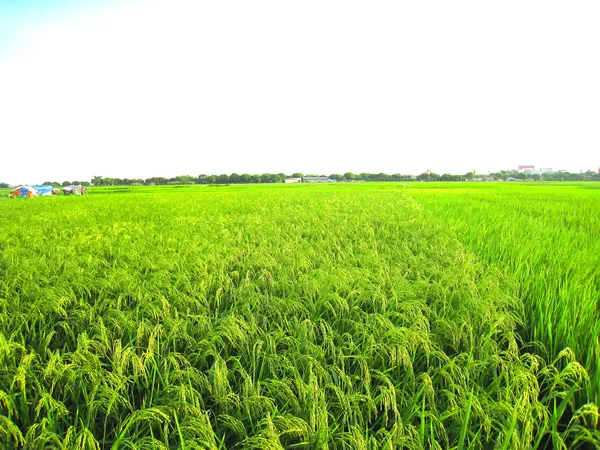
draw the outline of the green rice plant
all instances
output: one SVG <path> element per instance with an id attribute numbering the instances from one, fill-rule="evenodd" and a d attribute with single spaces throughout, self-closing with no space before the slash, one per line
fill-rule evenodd
<path id="1" fill-rule="evenodd" d="M 567 347 L 574 351 L 577 359 L 590 374 L 585 397 L 579 401 L 599 404 L 600 368 L 600 322 L 597 316 L 598 299 L 600 295 L 600 192 L 596 183 L 589 184 L 549 185 L 545 184 L 527 185 L 500 184 L 472 186 L 438 185 L 431 189 L 411 189 L 411 195 L 430 212 L 433 218 L 446 223 L 469 250 L 481 257 L 489 265 L 500 269 L 517 283 L 519 297 L 523 300 L 525 316 L 522 333 L 525 340 L 534 343 L 541 355 L 548 359 L 554 359 Z"/>
<path id="2" fill-rule="evenodd" d="M 58 197 L 51 201 L 3 202 L 0 211 L 0 417 L 7 424 L 0 445 L 8 448 L 199 449 L 288 448 L 292 449 L 499 448 L 523 449 L 565 445 L 573 448 L 598 445 L 597 404 L 587 398 L 595 372 L 582 360 L 578 349 L 542 352 L 524 334 L 533 324 L 521 281 L 464 243 L 464 237 L 433 212 L 434 198 L 394 185 L 366 184 L 333 186 L 245 186 L 161 191 L 124 195 L 117 193 L 80 198 Z M 530 276 L 542 265 L 530 267 Z"/>

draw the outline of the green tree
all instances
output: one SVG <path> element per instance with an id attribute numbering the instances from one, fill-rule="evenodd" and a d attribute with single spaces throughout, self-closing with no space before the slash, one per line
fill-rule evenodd
<path id="1" fill-rule="evenodd" d="M 261 175 L 260 174 L 260 179 L 261 183 L 276 183 L 284 181 L 280 176 L 279 174 L 275 174 L 265 173 Z"/>
<path id="2" fill-rule="evenodd" d="M 175 179 L 178 182 L 182 184 L 192 184 L 193 182 L 193 178 L 189 175 L 179 175 L 181 176 L 176 176 Z"/>
<path id="3" fill-rule="evenodd" d="M 242 181 L 242 177 L 238 174 L 236 173 L 232 173 L 229 177 L 229 182 L 231 183 L 235 183 L 235 184 L 243 182 Z"/>

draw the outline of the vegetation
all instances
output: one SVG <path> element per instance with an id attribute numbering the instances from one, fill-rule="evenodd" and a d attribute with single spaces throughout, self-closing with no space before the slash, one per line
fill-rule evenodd
<path id="1" fill-rule="evenodd" d="M 552 359 L 567 347 L 571 348 L 592 376 L 587 385 L 587 401 L 600 405 L 600 323 L 597 312 L 600 293 L 600 184 L 566 186 L 529 184 L 531 185 L 473 186 L 447 189 L 441 185 L 411 191 L 413 198 L 454 229 L 460 241 L 485 261 L 509 275 L 519 283 L 519 296 L 524 300 L 526 315 L 524 337 L 540 346 L 539 353 Z"/>
<path id="2" fill-rule="evenodd" d="M 586 181 L 600 181 L 600 172 L 571 173 L 563 171 L 539 174 L 540 173 L 530 174 L 524 172 L 508 171 L 504 170 L 496 173 L 478 174 L 471 172 L 464 174 L 452 174 L 446 173 L 442 175 L 429 171 L 419 175 L 375 173 L 362 173 L 358 174 L 347 172 L 343 174 L 332 174 L 328 176 L 332 181 L 342 182 L 369 181 L 374 182 L 425 181 L 431 182 L 482 181 L 498 180 L 503 181 L 569 181 L 573 182 Z M 197 176 L 183 175 L 174 177 L 126 178 L 119 178 L 94 176 L 91 181 L 46 181 L 41 184 L 57 187 L 72 185 L 95 186 L 149 186 L 184 185 L 247 184 L 283 183 L 286 178 L 300 178 L 306 175 L 297 172 L 290 175 L 282 173 L 246 174 L 230 174 L 210 175 L 202 174 Z M 0 183 L 0 189 L 10 187 L 5 183 Z M 308 174 L 305 176 L 327 176 L 323 175 Z"/>
<path id="3" fill-rule="evenodd" d="M 62 183 L 58 182 L 46 181 L 45 182 L 41 184 L 46 185 L 50 185 L 54 187 L 65 187 L 71 185 L 82 185 L 87 187 L 90 186 L 90 182 L 86 181 L 63 181 Z"/>
<path id="4" fill-rule="evenodd" d="M 589 302 L 598 283 L 597 272 L 586 272 L 594 261 L 584 248 L 598 231 L 598 190 L 567 186 L 530 192 L 520 185 L 480 184 L 466 192 L 444 185 L 413 183 L 407 189 L 401 184 L 375 184 L 130 188 L 124 196 L 115 189 L 92 188 L 89 196 L 4 201 L 0 205 L 0 447 L 19 448 L 307 449 L 484 448 L 571 448 L 600 445 L 594 366 L 580 352 L 586 345 L 567 336 L 568 320 L 554 320 L 580 307 L 582 285 L 574 282 L 592 274 Z M 552 298 L 548 281 L 562 270 L 574 280 L 569 295 Z M 556 256 L 571 242 L 564 257 L 541 259 L 551 240 L 561 239 Z M 572 216 L 561 214 L 556 198 L 578 211 Z M 509 243 L 524 253 L 514 270 L 507 270 L 516 254 Z M 496 243 L 489 245 L 501 221 L 509 222 Z M 582 309 L 586 324 L 596 325 L 596 313 Z M 553 313 L 542 316 L 543 298 L 546 294 Z M 521 336 L 533 335 L 542 345 L 532 345 Z M 523 256 L 531 250 L 533 265 Z M 542 227 L 556 227 L 545 236 Z M 539 226 L 534 216 L 545 213 Z"/>
<path id="5" fill-rule="evenodd" d="M 416 176 L 404 174 L 366 173 L 355 174 L 350 172 L 342 174 L 332 174 L 328 176 L 333 180 L 346 182 L 359 181 L 395 182 L 404 181 L 480 181 L 489 177 L 496 180 L 549 181 L 600 181 L 600 173 L 591 172 L 579 173 L 569 173 L 564 171 L 552 173 L 538 174 L 531 174 L 508 171 L 502 171 L 493 174 L 479 175 L 473 172 L 462 175 L 445 174 L 441 175 L 431 172 L 425 172 Z M 96 186 L 122 186 L 161 185 L 220 184 L 248 184 L 281 183 L 288 177 L 300 178 L 304 176 L 302 173 L 295 173 L 289 176 L 283 173 L 273 174 L 266 173 L 259 175 L 241 174 L 231 173 L 233 174 L 209 175 L 202 174 L 196 177 L 188 175 L 179 176 L 170 178 L 162 177 L 153 177 L 145 179 L 137 179 L 105 178 L 97 176 L 92 179 L 92 183 Z M 78 181 L 72 184 L 80 184 Z M 311 174 L 306 176 L 316 176 Z"/>
<path id="6" fill-rule="evenodd" d="M 522 172 L 521 173 L 512 171 L 503 171 L 492 174 L 493 177 L 498 180 L 508 180 L 539 181 L 548 181 L 552 182 L 561 181 L 570 181 L 574 182 L 583 181 L 600 181 L 600 172 L 595 172 L 587 170 L 589 171 L 578 173 L 572 173 L 565 171 L 561 171 L 545 173 L 538 173 L 530 174 Z"/>

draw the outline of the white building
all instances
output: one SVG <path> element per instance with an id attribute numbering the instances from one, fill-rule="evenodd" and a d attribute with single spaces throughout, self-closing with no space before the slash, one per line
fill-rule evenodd
<path id="1" fill-rule="evenodd" d="M 541 168 L 536 170 L 534 165 L 521 165 L 519 166 L 518 167 L 517 172 L 521 173 L 532 174 L 530 175 L 537 174 L 554 173 L 555 171 L 551 168 Z"/>
<path id="2" fill-rule="evenodd" d="M 519 165 L 517 171 L 517 172 L 522 173 L 534 173 L 535 171 L 535 166 L 531 165 Z"/>
<path id="3" fill-rule="evenodd" d="M 334 182 L 335 180 L 328 178 L 330 177 L 324 176 L 308 176 L 302 178 L 302 182 L 307 183 L 315 183 L 330 182 Z"/>

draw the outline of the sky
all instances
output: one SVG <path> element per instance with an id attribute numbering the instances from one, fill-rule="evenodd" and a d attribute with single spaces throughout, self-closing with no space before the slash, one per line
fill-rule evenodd
<path id="1" fill-rule="evenodd" d="M 358 172 L 417 174 L 429 170 L 439 173 L 492 172 L 525 164 L 577 172 L 600 167 L 600 5 L 599 1 L 507 0 L 499 2 L 430 0 L 418 1 L 248 0 L 0 0 L 0 181 L 13 184 L 84 180 L 97 176 L 126 178 L 231 173 L 301 173 L 324 174 Z"/>

